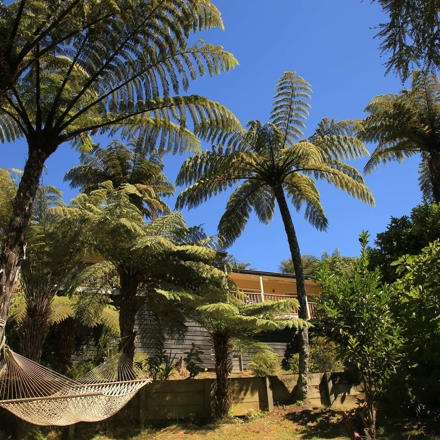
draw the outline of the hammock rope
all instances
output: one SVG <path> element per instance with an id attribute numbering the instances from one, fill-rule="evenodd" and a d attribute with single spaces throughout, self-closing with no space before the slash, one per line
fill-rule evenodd
<path id="1" fill-rule="evenodd" d="M 108 360 L 88 373 L 83 378 L 75 380 L 62 375 L 15 352 L 6 346 L 0 352 L 0 406 L 26 421 L 38 425 L 50 425 L 63 426 L 85 421 L 94 422 L 106 419 L 117 412 L 144 386 L 151 381 L 143 371 L 133 366 L 131 362 L 120 354 Z"/>

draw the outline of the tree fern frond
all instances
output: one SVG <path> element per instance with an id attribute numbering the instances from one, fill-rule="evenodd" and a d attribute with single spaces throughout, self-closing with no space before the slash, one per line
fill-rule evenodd
<path id="1" fill-rule="evenodd" d="M 398 143 L 391 142 L 381 148 L 377 147 L 364 167 L 364 171 L 367 175 L 373 171 L 382 163 L 384 164 L 391 161 L 401 161 L 406 158 L 410 157 L 420 152 L 419 151 L 412 142 L 403 141 Z"/>
<path id="2" fill-rule="evenodd" d="M 370 190 L 366 187 L 360 174 L 356 174 L 356 178 L 351 177 L 348 173 L 346 173 L 344 168 L 340 169 L 326 165 L 314 171 L 315 175 L 320 178 L 325 179 L 326 181 L 339 188 L 353 197 L 371 205 L 375 204 L 374 198 Z"/>
<path id="3" fill-rule="evenodd" d="M 299 304 L 296 298 L 289 299 L 280 301 L 266 301 L 262 303 L 254 304 L 247 304 L 240 308 L 241 313 L 245 315 L 252 316 L 257 316 L 262 317 L 268 319 L 274 319 L 277 315 L 285 313 L 291 313 L 295 310 L 299 308 Z"/>
<path id="4" fill-rule="evenodd" d="M 314 134 L 311 136 L 310 141 L 320 149 L 328 160 L 348 160 L 360 158 L 369 155 L 368 151 L 360 138 L 362 133 L 363 128 L 360 121 L 342 121 L 338 122 L 325 118 L 319 122 Z"/>
<path id="5" fill-rule="evenodd" d="M 270 120 L 283 132 L 284 138 L 284 143 L 292 143 L 296 140 L 300 139 L 303 135 L 302 129 L 305 125 L 302 121 L 307 118 L 310 105 L 311 85 L 301 77 L 293 72 L 285 72 L 277 83 L 272 112 Z"/>
<path id="6" fill-rule="evenodd" d="M 313 179 L 301 173 L 291 173 L 286 179 L 284 186 L 288 196 L 290 197 L 293 205 L 298 212 L 305 203 L 306 208 L 304 215 L 307 221 L 319 230 L 326 230 L 328 222 L 321 204 L 319 192 Z"/>
<path id="7" fill-rule="evenodd" d="M 324 160 L 323 152 L 313 143 L 305 141 L 301 141 L 293 145 L 283 149 L 280 152 L 282 168 L 288 173 L 295 169 L 313 168 L 315 166 L 319 166 Z"/>
<path id="8" fill-rule="evenodd" d="M 428 163 L 429 158 L 428 158 L 426 153 L 422 153 L 422 158 L 420 162 L 419 169 L 419 186 L 422 192 L 425 201 L 429 203 L 434 203 L 433 192 L 433 187 L 430 176 L 429 164 Z"/>
<path id="9" fill-rule="evenodd" d="M 23 136 L 23 132 L 22 128 L 15 117 L 6 113 L 2 113 L 0 109 L 0 142 L 2 143 L 9 142 L 13 142 L 22 137 Z"/>
<path id="10" fill-rule="evenodd" d="M 269 222 L 273 215 L 275 205 L 274 196 L 270 189 L 263 184 L 257 181 L 247 181 L 242 184 L 233 192 L 228 201 L 225 211 L 220 220 L 218 227 L 219 233 L 223 241 L 225 246 L 229 246 L 242 232 L 247 222 L 250 213 L 253 209 L 260 220 L 265 223 Z"/>
<path id="11" fill-rule="evenodd" d="M 363 120 L 365 140 L 377 143 L 376 147 L 365 167 L 365 172 L 369 173 L 381 163 L 395 160 L 400 161 L 417 153 L 421 152 L 428 160 L 433 159 L 439 150 L 440 116 L 440 83 L 436 75 L 425 72 L 413 72 L 411 89 L 402 91 L 398 94 L 380 95 L 372 99 L 366 109 L 368 116 Z M 440 182 L 435 172 L 431 171 L 429 176 L 436 199 L 440 197 Z M 427 181 L 420 180 L 422 186 Z M 425 191 L 426 185 L 421 189 Z"/>

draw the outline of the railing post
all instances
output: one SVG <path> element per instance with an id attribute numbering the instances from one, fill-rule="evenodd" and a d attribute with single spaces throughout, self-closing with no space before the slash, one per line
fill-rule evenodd
<path id="1" fill-rule="evenodd" d="M 264 291 L 263 278 L 261 274 L 259 277 L 260 285 L 260 287 L 261 299 L 263 303 L 265 300 L 264 295 Z"/>

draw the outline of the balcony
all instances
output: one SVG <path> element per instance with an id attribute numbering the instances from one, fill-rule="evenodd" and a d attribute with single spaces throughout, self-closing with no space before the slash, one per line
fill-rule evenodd
<path id="1" fill-rule="evenodd" d="M 248 304 L 252 304 L 261 303 L 265 301 L 278 301 L 295 298 L 296 300 L 296 295 L 267 293 L 254 290 L 247 289 L 242 291 L 245 295 L 244 301 Z M 316 316 L 316 302 L 308 301 L 308 307 L 309 317 L 312 318 Z M 298 309 L 293 309 L 290 315 L 293 317 L 298 317 Z"/>

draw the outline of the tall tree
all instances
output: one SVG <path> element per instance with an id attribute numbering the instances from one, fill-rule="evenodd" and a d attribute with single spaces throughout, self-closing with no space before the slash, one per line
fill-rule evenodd
<path id="1" fill-rule="evenodd" d="M 366 109 L 368 116 L 364 119 L 365 137 L 366 141 L 377 143 L 377 146 L 365 167 L 365 172 L 369 173 L 377 167 L 379 163 L 397 160 L 400 161 L 407 157 L 422 153 L 422 158 L 420 168 L 420 185 L 425 197 L 429 200 L 440 202 L 440 84 L 437 76 L 433 74 L 426 74 L 422 72 L 414 72 L 412 76 L 412 85 L 410 90 L 403 90 L 398 94 L 380 95 L 372 99 Z"/>
<path id="2" fill-rule="evenodd" d="M 120 349 L 129 359 L 133 359 L 135 348 L 135 316 L 141 304 L 152 296 L 159 297 L 170 304 L 177 302 L 183 303 L 195 296 L 204 294 L 207 284 L 213 289 L 222 288 L 226 277 L 223 272 L 211 266 L 217 256 L 215 251 L 196 245 L 180 244 L 182 233 L 187 229 L 180 214 L 173 213 L 158 218 L 147 224 L 141 211 L 131 202 L 130 194 L 141 195 L 133 185 L 126 185 L 122 188 L 115 190 L 111 182 L 107 181 L 88 195 L 82 194 L 72 201 L 72 208 L 58 208 L 56 213 L 67 222 L 81 223 L 82 231 L 90 249 L 95 251 L 103 259 L 108 261 L 117 274 L 119 295 L 115 298 L 120 312 L 119 319 L 121 338 Z"/>
<path id="3" fill-rule="evenodd" d="M 315 271 L 319 268 L 319 264 L 320 260 L 316 256 L 312 255 L 302 255 L 301 259 L 303 268 L 304 276 L 309 277 L 314 274 Z M 280 269 L 281 273 L 288 274 L 295 274 L 295 270 L 293 264 L 292 259 L 288 259 L 286 260 L 282 260 L 280 264 Z"/>
<path id="4" fill-rule="evenodd" d="M 13 206 L 13 211 L 0 259 L 0 341 L 2 341 L 16 274 L 22 259 L 26 232 L 29 224 L 33 202 L 45 161 L 63 142 L 70 142 L 86 150 L 92 147 L 90 135 L 125 128 L 122 134 L 130 136 L 137 131 L 150 143 L 147 147 L 178 151 L 198 146 L 197 136 L 213 141 L 230 129 L 239 127 L 236 118 L 221 105 L 200 96 L 180 96 L 181 91 L 187 91 L 191 80 L 208 73 L 213 75 L 236 66 L 236 59 L 221 47 L 200 43 L 190 46 L 188 40 L 192 33 L 222 25 L 219 10 L 208 0 L 115 0 L 107 2 L 92 2 L 87 10 L 89 26 L 69 27 L 78 20 L 73 10 L 68 10 L 67 29 L 73 29 L 68 39 L 61 38 L 56 46 L 46 51 L 40 50 L 40 44 L 36 44 L 26 69 L 7 93 L 0 105 L 0 127 L 1 140 L 15 140 L 23 135 L 28 143 L 28 157 Z M 47 2 L 36 2 L 42 11 Z M 23 1 L 18 4 L 26 9 L 27 2 Z M 36 32 L 47 29 L 37 25 Z M 191 122 L 193 131 L 188 128 L 187 122 Z M 72 0 L 66 6 L 77 2 Z"/>
<path id="5" fill-rule="evenodd" d="M 307 302 L 302 261 L 298 240 L 288 206 L 286 194 L 298 212 L 305 204 L 305 218 L 320 231 L 326 228 L 327 220 L 320 202 L 320 196 L 313 178 L 320 178 L 342 189 L 351 195 L 372 204 L 373 198 L 358 171 L 341 160 L 364 156 L 367 152 L 361 141 L 355 136 L 358 126 L 352 122 L 335 122 L 324 119 L 309 139 L 303 139 L 303 120 L 307 118 L 311 88 L 304 79 L 292 72 L 285 72 L 278 82 L 270 122 L 266 124 L 256 121 L 250 122 L 246 133 L 236 133 L 229 138 L 227 146 L 215 146 L 210 150 L 196 154 L 185 161 L 178 175 L 177 184 L 190 186 L 179 195 L 176 206 L 193 208 L 219 192 L 231 187 L 237 186 L 230 197 L 218 227 L 226 245 L 230 245 L 243 231 L 253 209 L 261 222 L 268 223 L 272 218 L 276 203 L 279 208 L 285 229 L 295 270 L 299 303 L 299 318 L 308 319 Z M 299 396 L 305 398 L 307 394 L 308 350 L 308 330 L 305 326 L 301 332 Z"/>
<path id="6" fill-rule="evenodd" d="M 440 5 L 440 0 L 374 0 L 379 3 L 389 18 L 389 22 L 380 24 L 380 29 L 376 36 L 382 39 L 381 48 L 382 52 L 390 55 L 389 59 L 386 64 L 387 72 L 393 70 L 397 72 L 402 80 L 407 79 L 412 68 L 426 71 L 440 69 L 440 21 L 439 17 Z"/>
<path id="7" fill-rule="evenodd" d="M 26 258 L 21 267 L 21 284 L 25 296 L 26 312 L 21 323 L 21 338 L 22 354 L 38 362 L 41 358 L 43 347 L 50 325 L 51 304 L 61 286 L 67 287 L 75 272 L 80 266 L 82 251 L 76 228 L 63 228 L 48 212 L 51 206 L 61 206 L 61 193 L 56 188 L 41 186 L 38 191 L 33 211 L 32 222 L 27 239 Z"/>
<path id="8" fill-rule="evenodd" d="M 396 265 L 392 263 L 407 254 L 412 255 L 418 255 L 424 247 L 440 237 L 440 203 L 419 205 L 413 208 L 409 216 L 403 216 L 399 218 L 392 217 L 385 231 L 377 234 L 375 241 L 375 246 L 369 249 L 369 267 L 374 269 L 378 268 L 381 272 L 383 281 L 389 283 L 393 282 L 400 277 Z"/>

